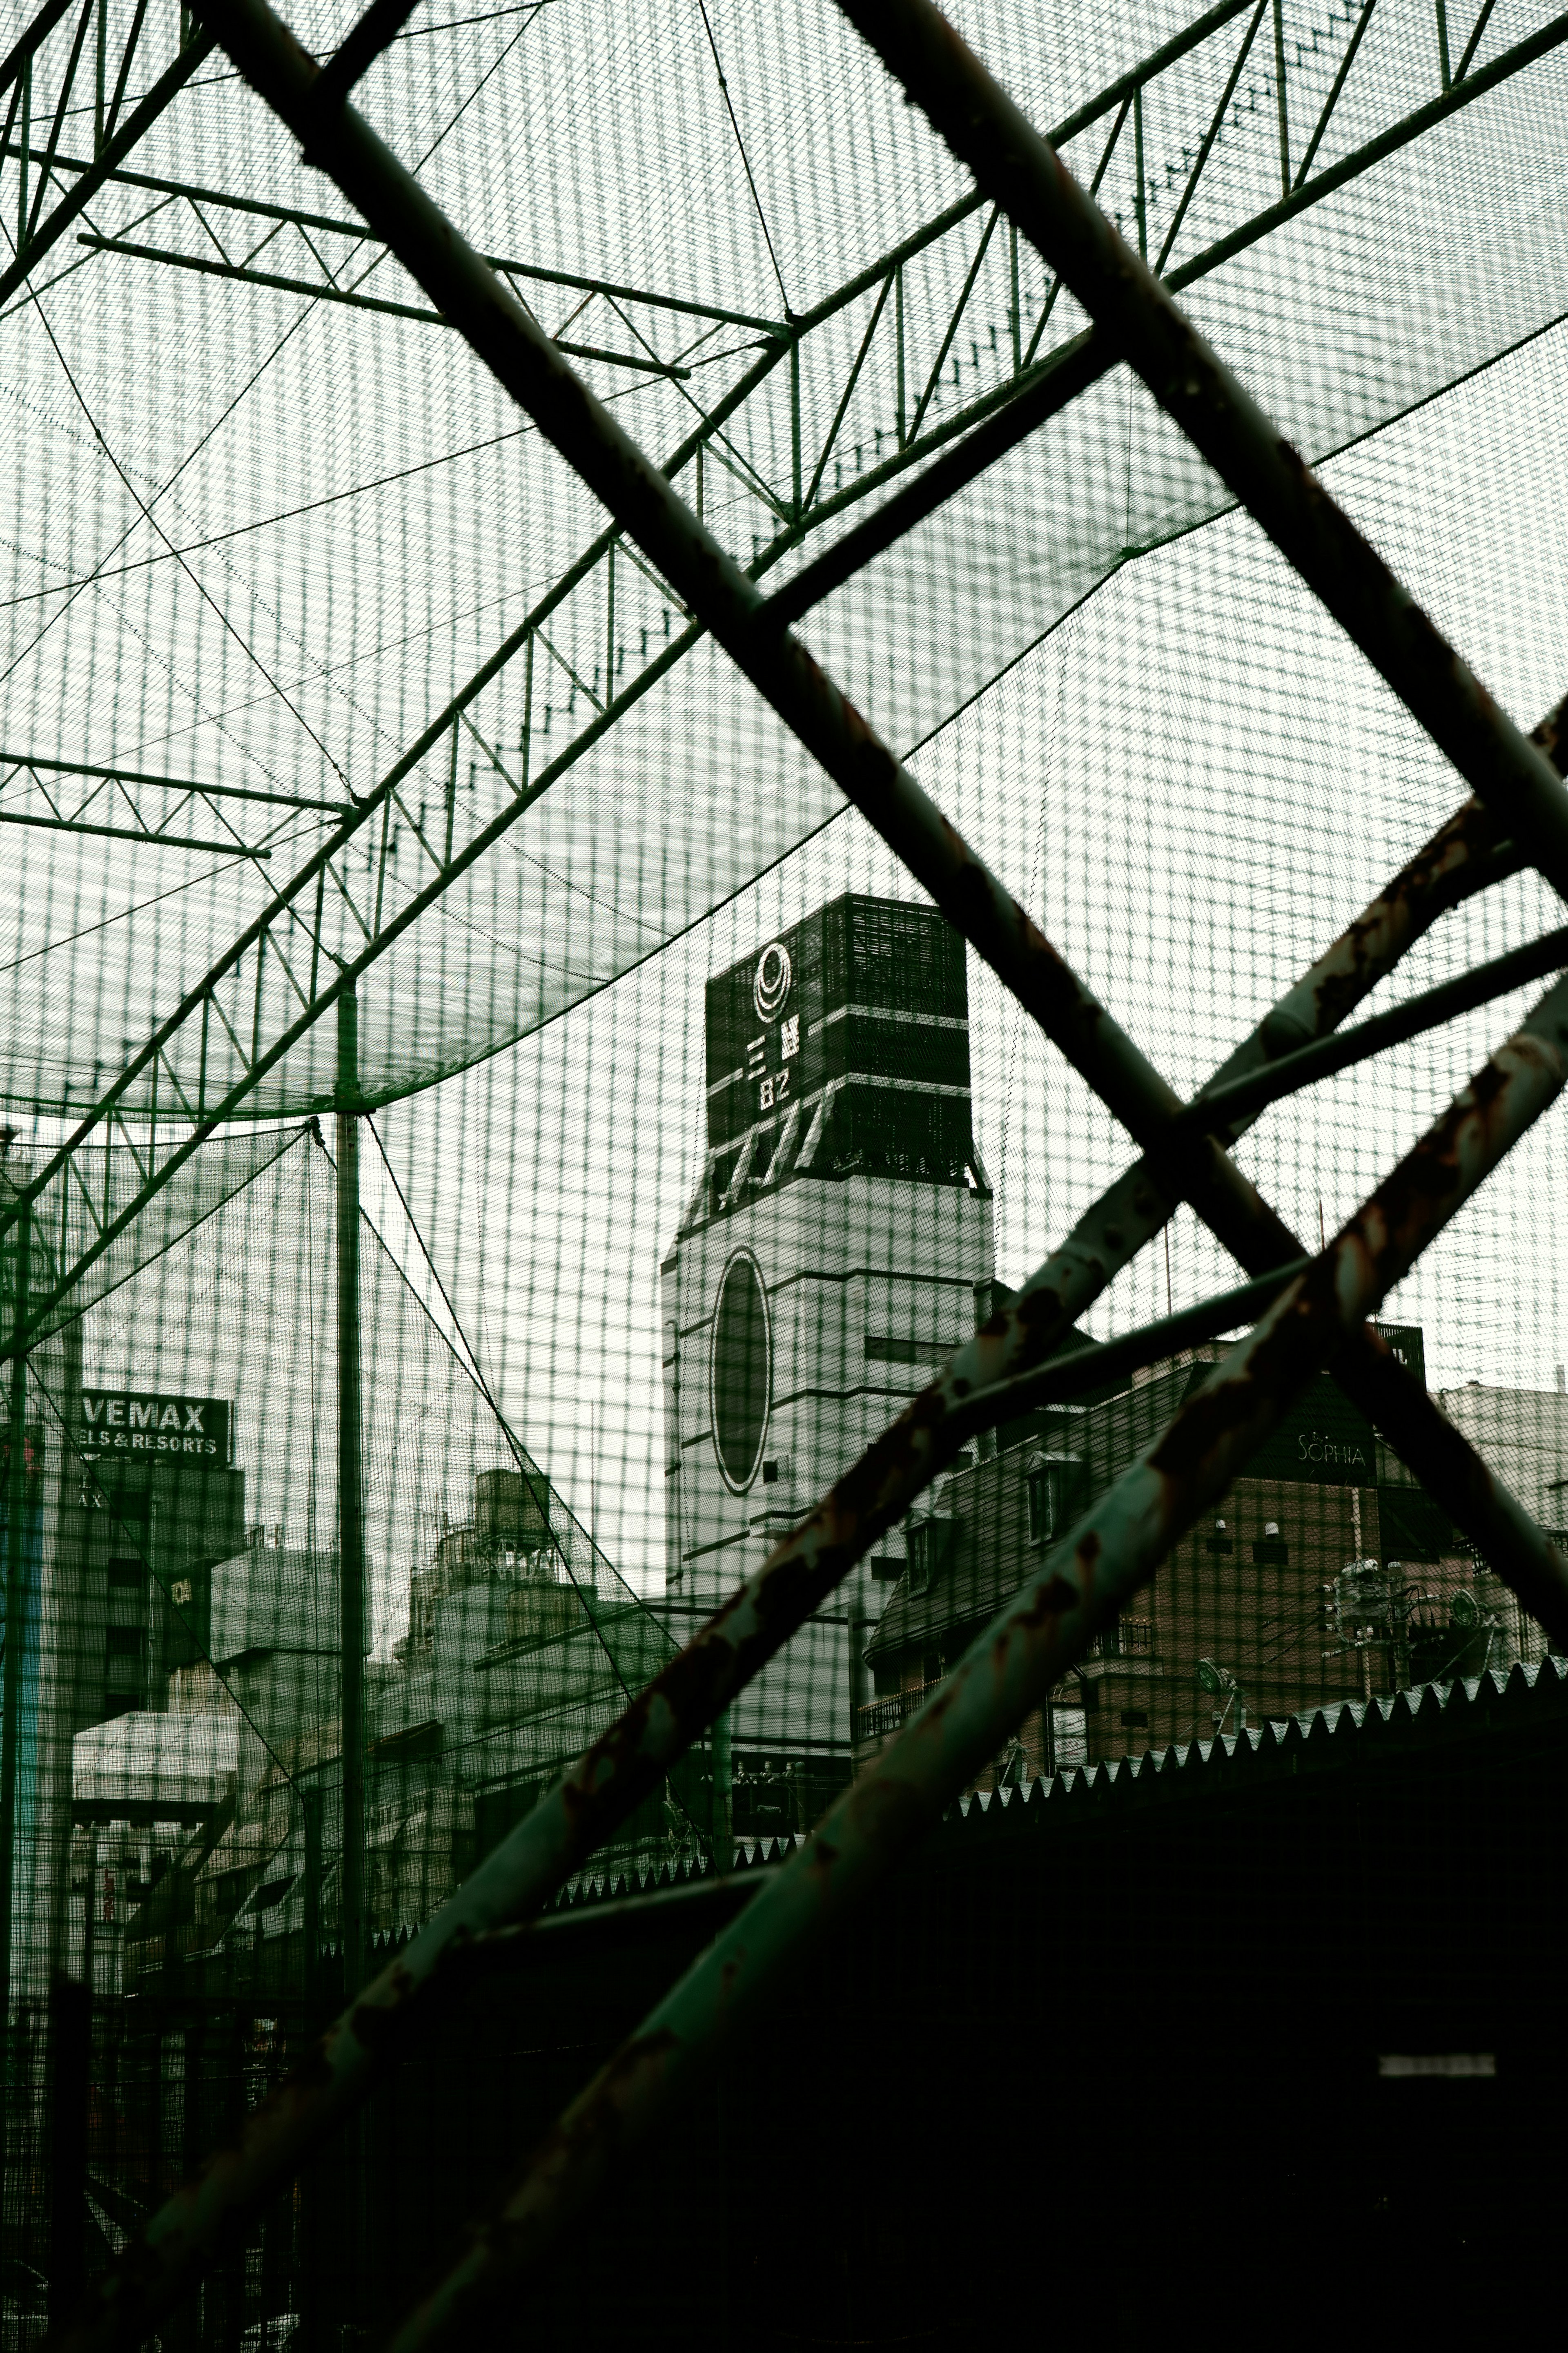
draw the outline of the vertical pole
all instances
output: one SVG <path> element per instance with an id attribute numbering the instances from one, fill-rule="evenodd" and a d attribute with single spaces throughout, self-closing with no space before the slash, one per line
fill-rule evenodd
<path id="1" fill-rule="evenodd" d="M 302 1817 L 304 1855 L 302 1992 L 309 2004 L 317 1999 L 321 1937 L 321 1897 L 322 1862 L 322 1792 L 317 1784 L 306 1784 L 299 1788 Z"/>
<path id="2" fill-rule="evenodd" d="M 82 1978 L 90 1999 L 95 1991 L 95 1917 L 98 1902 L 98 1828 L 94 1822 L 88 1827 L 88 1859 L 82 1959 Z"/>
<path id="3" fill-rule="evenodd" d="M 712 1732 L 712 1831 L 715 1867 L 720 1874 L 728 1874 L 733 1861 L 732 1831 L 732 1757 L 730 1717 L 727 1710 L 715 1720 Z"/>
<path id="4" fill-rule="evenodd" d="M 897 388 L 896 406 L 897 446 L 901 448 L 905 441 L 905 343 L 903 269 L 900 263 L 895 273 L 894 290 Z"/>
<path id="5" fill-rule="evenodd" d="M 1274 0 L 1274 18 L 1277 91 L 1282 194 L 1288 197 L 1291 190 L 1288 114 L 1283 0 Z"/>
<path id="6" fill-rule="evenodd" d="M 31 1203 L 23 1198 L 16 1224 L 13 1342 L 5 1491 L 5 1604 L 3 1681 L 3 1720 L 0 1724 L 0 2028 L 8 2080 L 11 2060 L 11 1990 L 17 1771 L 27 1595 L 25 1563 L 26 1363 L 23 1349 L 26 1324 L 31 1231 Z"/>
<path id="7" fill-rule="evenodd" d="M 1134 197 L 1138 248 L 1141 259 L 1147 259 L 1147 227 L 1145 189 L 1142 90 L 1141 85 L 1134 92 L 1133 108 L 1135 158 L 1135 184 Z"/>
<path id="8" fill-rule="evenodd" d="M 1436 12 L 1439 55 L 1441 87 L 1447 91 L 1451 86 L 1451 75 L 1446 0 L 1436 0 Z"/>
<path id="9" fill-rule="evenodd" d="M 1012 349 L 1013 374 L 1020 374 L 1022 366 L 1021 309 L 1017 225 L 1009 221 Z"/>
<path id="10" fill-rule="evenodd" d="M 48 2307 L 51 2330 L 60 2330 L 72 2315 L 83 2285 L 84 2233 L 92 2021 L 89 1989 L 63 1973 L 58 1973 L 50 1992 L 49 2201 Z"/>
<path id="11" fill-rule="evenodd" d="M 344 1993 L 352 1998 L 363 1981 L 365 1945 L 363 1883 L 364 1818 L 363 1757 L 364 1564 L 363 1560 L 359 1242 L 357 997 L 351 987 L 338 998 L 338 1035 L 336 1229 L 339 1415 L 338 1442 L 342 1736 L 342 1857 L 340 1868 Z"/>
<path id="12" fill-rule="evenodd" d="M 520 785 L 525 791 L 530 782 L 531 753 L 534 637 L 530 633 L 524 647 L 524 691 L 522 737 L 520 752 Z"/>
<path id="13" fill-rule="evenodd" d="M 792 510 L 795 520 L 798 522 L 802 512 L 803 485 L 802 442 L 800 394 L 800 344 L 797 337 L 790 349 L 790 390 L 792 441 Z"/>
<path id="14" fill-rule="evenodd" d="M 26 1609 L 25 1556 L 26 1362 L 22 1349 L 26 1329 L 31 1234 L 31 1204 L 23 1198 L 15 1229 L 13 1354 L 9 1401 L 10 1420 L 5 1486 L 4 1654 L 0 1724 L 0 2233 L 4 2228 L 11 2151 L 8 2144 L 24 2108 L 15 2079 L 21 2064 L 11 1996 L 17 1774 Z"/>
<path id="15" fill-rule="evenodd" d="M 28 215 L 28 177 L 31 132 L 32 60 L 30 56 L 22 69 L 19 140 L 20 153 L 18 166 L 18 212 L 16 252 L 20 255 L 26 244 Z"/>
<path id="16" fill-rule="evenodd" d="M 606 629 L 605 710 L 608 712 L 614 701 L 616 652 L 615 619 L 616 565 L 616 543 L 612 541 L 606 558 Z"/>
<path id="17" fill-rule="evenodd" d="M 444 862 L 449 866 L 452 859 L 455 825 L 455 814 L 459 744 L 459 722 L 454 718 L 451 733 L 451 754 L 446 797 L 446 828 Z M 531 652 L 531 638 L 528 643 Z"/>

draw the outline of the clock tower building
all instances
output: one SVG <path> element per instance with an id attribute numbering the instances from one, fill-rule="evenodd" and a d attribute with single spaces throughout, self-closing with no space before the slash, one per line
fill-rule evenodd
<path id="1" fill-rule="evenodd" d="M 965 944 L 934 909 L 847 893 L 708 982 L 706 992 L 706 1140 L 701 1176 L 661 1271 L 666 1419 L 667 1586 L 673 1615 L 706 1615 L 859 1454 L 969 1333 L 993 1275 L 992 1194 L 972 1135 Z M 750 1743 L 848 1748 L 850 1710 L 866 1633 L 903 1564 L 903 1534 L 894 1531 L 732 1712 L 737 1773 Z"/>

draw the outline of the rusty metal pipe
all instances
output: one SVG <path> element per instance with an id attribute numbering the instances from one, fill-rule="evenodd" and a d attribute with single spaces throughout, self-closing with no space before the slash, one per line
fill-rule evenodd
<path id="1" fill-rule="evenodd" d="M 1354 1027 L 1305 1046 L 1247 1075 L 1207 1085 L 1184 1115 L 1187 1125 L 1213 1125 L 1226 1133 L 1239 1117 L 1254 1118 L 1272 1103 L 1483 1006 L 1501 995 L 1568 966 L 1568 926 L 1563 927 L 1484 963 Z"/>
<path id="2" fill-rule="evenodd" d="M 1029 240 L 1238 500 L 1242 502 L 1471 786 L 1506 821 L 1558 892 L 1568 899 L 1568 794 L 1541 751 L 1517 729 L 1136 253 L 1129 248 L 1049 145 L 929 0 L 839 0 L 844 12 L 978 183 Z"/>
<path id="3" fill-rule="evenodd" d="M 1025 1589 L 999 1613 L 916 1716 L 833 1805 L 808 1841 L 689 1970 L 565 2112 L 441 2283 L 393 2333 L 388 2353 L 424 2353 L 481 2323 L 493 2299 L 543 2257 L 621 2160 L 702 2076 L 722 2045 L 744 2029 L 816 1943 L 872 1891 L 1156 1570 L 1168 1550 L 1225 1492 L 1310 1377 L 1341 1356 L 1392 1288 L 1520 1136 L 1559 1095 L 1568 1076 L 1568 981 L 1560 981 L 1383 1185 L 1176 1414 L 1164 1431 L 1051 1553 Z"/>
<path id="4" fill-rule="evenodd" d="M 324 2037 L 316 2061 L 276 2091 L 199 2179 L 174 2195 L 101 2289 L 73 2345 L 126 2343 L 170 2299 L 226 2225 L 286 2179 L 369 2087 L 419 1999 L 439 1990 L 444 1961 L 486 1930 L 527 1913 L 608 1834 L 901 1512 L 958 1444 L 947 1408 L 1005 1370 L 1005 1352 L 980 1336 L 752 1579 L 744 1586 Z M 738 635 L 747 659 L 768 671 L 773 703 L 810 744 L 826 744 L 829 768 L 922 879 L 935 871 L 934 894 L 1036 1013 L 1047 1007 L 1095 1067 L 1091 1083 L 1120 1094 L 1158 1144 L 1177 1102 L 1133 1048 L 1105 1057 L 1100 1039 L 1121 1033 L 797 646 L 767 627 L 747 635 L 760 595 L 679 504 L 664 478 L 637 452 L 347 106 L 331 137 L 353 146 L 356 169 L 333 174 L 501 375 L 530 378 L 541 423 L 559 446 L 584 444 L 595 464 L 591 480 L 625 491 L 630 527 L 696 609 L 722 613 L 721 640 Z M 236 60 L 285 116 L 318 70 L 258 0 L 204 1 Z M 1217 1151 L 1234 1189 L 1231 1207 L 1273 1232 L 1276 1260 L 1296 1247 Z M 416 265 L 400 233 L 405 210 L 414 218 Z M 460 301 L 442 273 L 454 266 L 462 282 Z M 320 153 L 329 140 L 305 115 Z"/>

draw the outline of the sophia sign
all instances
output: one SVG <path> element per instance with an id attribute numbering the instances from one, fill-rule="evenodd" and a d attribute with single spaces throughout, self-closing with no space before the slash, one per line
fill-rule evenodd
<path id="1" fill-rule="evenodd" d="M 230 1401 L 151 1392 L 83 1388 L 79 1442 L 85 1460 L 92 1461 L 110 1456 L 136 1456 L 167 1465 L 195 1461 L 227 1465 L 230 1447 Z"/>

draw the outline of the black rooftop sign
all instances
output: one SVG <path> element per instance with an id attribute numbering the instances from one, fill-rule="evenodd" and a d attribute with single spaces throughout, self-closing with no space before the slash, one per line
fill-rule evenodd
<path id="1" fill-rule="evenodd" d="M 706 986 L 708 1137 L 710 1146 L 721 1147 L 760 1120 L 783 1113 L 834 1079 L 863 1073 L 951 1090 L 969 1087 L 965 950 L 963 940 L 935 909 L 851 893 L 831 902 L 754 950 Z"/>
<path id="2" fill-rule="evenodd" d="M 78 1444 L 84 1460 L 91 1461 L 126 1457 L 172 1468 L 193 1462 L 227 1465 L 230 1459 L 230 1401 L 153 1391 L 83 1388 Z"/>

